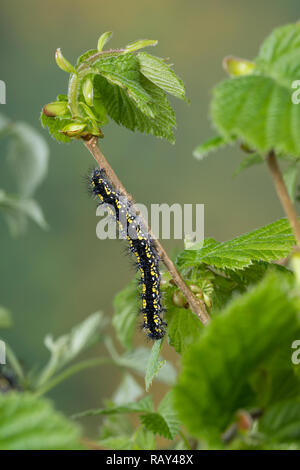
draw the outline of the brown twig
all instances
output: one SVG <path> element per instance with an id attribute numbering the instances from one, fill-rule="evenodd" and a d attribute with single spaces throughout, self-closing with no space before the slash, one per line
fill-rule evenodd
<path id="1" fill-rule="evenodd" d="M 274 151 L 270 151 L 267 157 L 267 163 L 272 176 L 277 193 L 291 226 L 295 236 L 297 244 L 300 249 L 300 225 L 297 213 L 288 193 L 281 171 L 278 164 L 276 156 Z"/>
<path id="2" fill-rule="evenodd" d="M 199 318 L 204 325 L 207 324 L 210 319 L 209 315 L 206 309 L 205 303 L 200 299 L 197 298 L 191 291 L 180 274 L 160 243 L 152 233 L 149 227 L 149 232 L 155 244 L 159 256 L 171 275 L 175 283 L 187 300 L 191 309 Z M 92 155 L 98 164 L 100 168 L 104 169 L 108 177 L 115 187 L 134 204 L 134 201 L 132 197 L 126 190 L 114 171 L 105 158 L 98 146 L 98 138 L 93 136 L 89 140 L 85 140 L 84 143 L 86 147 Z M 139 215 L 143 224 L 147 227 L 147 225 L 140 213 Z"/>

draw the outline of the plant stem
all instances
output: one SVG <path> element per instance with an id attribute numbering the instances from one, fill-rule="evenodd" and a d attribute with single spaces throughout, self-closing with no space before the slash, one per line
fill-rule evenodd
<path id="1" fill-rule="evenodd" d="M 148 228 L 149 233 L 155 245 L 159 256 L 171 275 L 175 283 L 187 300 L 191 309 L 198 317 L 204 325 L 208 323 L 210 319 L 210 317 L 206 309 L 205 303 L 194 295 L 189 288 L 162 246 L 160 243 L 152 233 L 150 228 Z M 104 169 L 109 179 L 118 190 L 131 201 L 134 207 L 134 201 L 131 195 L 127 192 L 125 188 L 106 159 L 97 145 L 98 141 L 97 137 L 93 136 L 88 140 L 85 140 L 84 143 L 86 147 L 90 152 L 98 164 L 101 169 Z M 136 211 L 146 228 L 147 224 L 138 211 Z"/>
<path id="2" fill-rule="evenodd" d="M 268 166 L 272 176 L 277 193 L 291 226 L 295 236 L 297 243 L 299 249 L 300 247 L 300 225 L 297 213 L 289 195 L 280 169 L 274 151 L 270 151 L 267 156 L 267 160 Z"/>
<path id="3" fill-rule="evenodd" d="M 108 358 L 93 358 L 91 359 L 85 360 L 71 366 L 63 371 L 52 379 L 47 382 L 42 386 L 35 392 L 35 396 L 39 397 L 43 395 L 63 381 L 75 374 L 85 369 L 94 367 L 105 364 L 111 364 L 114 362 Z"/>

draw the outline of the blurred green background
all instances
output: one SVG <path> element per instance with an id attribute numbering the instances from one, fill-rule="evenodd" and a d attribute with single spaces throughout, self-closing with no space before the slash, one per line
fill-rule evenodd
<path id="1" fill-rule="evenodd" d="M 108 46 L 120 47 L 137 38 L 159 39 L 159 43 L 153 53 L 170 59 L 186 85 L 191 105 L 173 100 L 178 122 L 175 146 L 150 136 L 134 134 L 111 123 L 106 128 L 102 149 L 122 181 L 137 201 L 147 203 L 205 203 L 205 235 L 224 240 L 280 218 L 283 214 L 266 169 L 258 166 L 233 179 L 233 173 L 243 157 L 237 149 L 228 149 L 199 162 L 193 158 L 192 151 L 197 144 L 214 135 L 207 115 L 212 86 L 225 76 L 221 64 L 223 57 L 228 54 L 249 58 L 254 57 L 262 40 L 275 26 L 299 20 L 300 9 L 298 0 L 228 1 L 180 0 L 125 1 L 74 0 L 28 1 L 1 0 L 0 17 L 0 78 L 7 84 L 7 104 L 0 107 L 0 111 L 15 120 L 24 120 L 40 130 L 39 115 L 42 105 L 54 99 L 58 93 L 66 92 L 68 76 L 55 65 L 54 54 L 56 47 L 61 47 L 65 56 L 73 63 L 80 53 L 95 46 L 101 32 L 112 30 L 115 34 Z M 50 147 L 50 165 L 48 177 L 37 195 L 51 229 L 45 233 L 31 223 L 26 236 L 12 241 L 4 222 L 0 220 L 0 303 L 13 311 L 16 327 L 5 336 L 27 366 L 39 363 L 48 357 L 42 339 L 49 331 L 56 336 L 68 331 L 70 327 L 94 311 L 101 309 L 110 317 L 114 295 L 126 285 L 132 274 L 128 260 L 122 253 L 124 247 L 117 241 L 101 241 L 96 238 L 95 204 L 87 194 L 84 177 L 93 165 L 91 157 L 80 143 L 61 145 L 52 140 L 46 131 L 41 130 Z M 51 394 L 60 409 L 68 413 L 100 405 L 102 398 L 110 396 L 120 377 L 118 371 L 105 367 L 82 373 L 63 384 Z M 183 247 L 180 241 L 165 241 L 164 245 L 171 254 Z M 0 174 L 0 187 L 5 186 L 5 175 Z M 1 146 L 1 158 L 5 152 Z"/>

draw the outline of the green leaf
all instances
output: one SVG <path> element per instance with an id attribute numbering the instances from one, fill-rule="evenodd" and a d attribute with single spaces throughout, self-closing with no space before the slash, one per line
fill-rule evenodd
<path id="1" fill-rule="evenodd" d="M 204 334 L 184 353 L 182 372 L 175 390 L 176 408 L 181 419 L 193 436 L 201 437 L 210 440 L 219 440 L 222 432 L 232 421 L 237 410 L 256 407 L 254 392 L 250 385 L 250 378 L 254 373 L 266 360 L 270 360 L 277 352 L 286 348 L 290 349 L 291 342 L 299 333 L 299 321 L 298 317 L 299 301 L 292 296 L 291 287 L 284 276 L 272 274 L 266 277 L 262 283 L 244 295 L 237 298 L 229 304 L 222 314 L 216 317 L 206 329 Z"/>
<path id="2" fill-rule="evenodd" d="M 118 414 L 128 414 L 135 413 L 152 412 L 153 406 L 152 397 L 148 396 L 136 402 L 129 403 L 125 403 L 121 405 L 112 405 L 104 408 L 89 410 L 74 415 L 75 419 L 80 418 L 87 416 L 113 415 Z"/>
<path id="3" fill-rule="evenodd" d="M 173 392 L 169 391 L 165 396 L 161 402 L 158 407 L 157 412 L 151 412 L 141 415 L 140 419 L 146 428 L 154 433 L 171 440 L 175 438 L 179 430 L 180 423 L 178 419 L 177 413 L 174 408 L 174 403 Z"/>
<path id="4" fill-rule="evenodd" d="M 102 34 L 99 38 L 97 46 L 97 50 L 100 52 L 102 51 L 105 45 L 110 39 L 113 33 L 110 31 L 111 32 L 106 32 Z"/>
<path id="5" fill-rule="evenodd" d="M 47 400 L 37 399 L 27 393 L 20 394 L 14 393 L 0 394 L 0 450 L 65 450 L 78 449 L 82 448 L 79 441 L 80 433 L 78 427 L 53 409 L 52 405 Z"/>
<path id="6" fill-rule="evenodd" d="M 290 400 L 284 402 L 278 403 L 267 409 L 264 415 L 259 421 L 258 431 L 263 434 L 265 439 L 272 443 L 287 443 L 298 442 L 299 446 L 300 432 L 300 401 Z"/>
<path id="7" fill-rule="evenodd" d="M 191 312 L 191 310 L 182 308 L 177 308 L 173 305 L 168 304 L 167 308 L 166 319 L 168 326 L 168 330 L 169 343 L 179 354 L 183 354 L 184 351 L 194 342 L 198 339 L 203 330 L 203 325 L 196 316 L 196 315 Z"/>
<path id="8" fill-rule="evenodd" d="M 128 52 L 134 52 L 143 48 L 151 46 L 156 46 L 158 42 L 159 41 L 155 40 L 142 39 L 130 43 L 125 47 L 125 51 Z"/>
<path id="9" fill-rule="evenodd" d="M 137 130 L 144 133 L 150 133 L 158 137 L 165 138 L 174 143 L 173 129 L 176 125 L 175 114 L 167 99 L 165 91 L 185 100 L 185 90 L 182 82 L 171 68 L 161 59 L 145 53 L 135 53 L 139 48 L 151 45 L 155 45 L 156 41 L 148 40 L 141 40 L 128 45 L 126 49 L 111 50 L 100 53 L 94 50 L 88 51 L 78 58 L 76 73 L 70 77 L 68 100 L 70 115 L 55 117 L 47 116 L 42 112 L 41 120 L 43 127 L 47 126 L 51 135 L 58 140 L 66 142 L 71 138 L 90 135 L 103 136 L 100 126 L 106 123 L 106 115 L 110 116 L 116 123 L 124 126 L 133 131 Z M 94 97 L 93 102 L 88 98 L 87 102 L 91 107 L 90 111 L 96 115 L 97 120 L 89 119 L 86 113 L 81 110 L 80 103 L 83 99 L 82 87 L 87 77 L 93 80 L 93 87 Z M 62 129 L 71 124 L 75 115 L 77 124 L 86 126 L 81 133 L 63 135 Z M 110 33 L 105 33 L 100 38 L 98 46 L 101 50 Z M 63 63 L 62 68 L 66 69 L 71 65 Z"/>
<path id="10" fill-rule="evenodd" d="M 133 346 L 133 337 L 136 327 L 139 309 L 138 302 L 138 294 L 136 280 L 134 280 L 114 297 L 114 315 L 112 321 L 112 323 L 115 329 L 118 339 L 126 349 L 131 349 Z"/>
<path id="11" fill-rule="evenodd" d="M 0 307 L 0 328 L 2 329 L 11 327 L 13 322 L 12 321 L 12 316 L 10 311 L 5 308 L 1 306 Z"/>
<path id="12" fill-rule="evenodd" d="M 257 66 L 253 75 L 243 76 L 224 81 L 215 88 L 211 109 L 211 116 L 219 132 L 226 138 L 235 137 L 239 138 L 252 148 L 265 154 L 272 149 L 277 153 L 283 153 L 298 157 L 300 153 L 300 138 L 298 130 L 300 123 L 300 107 L 292 102 L 291 84 L 300 73 L 300 62 L 298 58 L 300 51 L 300 25 L 296 23 L 275 30 L 264 43 L 255 62 Z"/>
<path id="13" fill-rule="evenodd" d="M 145 52 L 141 52 L 137 55 L 140 65 L 140 70 L 143 75 L 149 80 L 157 86 L 167 92 L 181 99 L 187 100 L 185 92 L 185 88 L 183 83 L 181 79 L 177 76 L 170 66 L 162 59 L 151 55 Z"/>
<path id="14" fill-rule="evenodd" d="M 135 450 L 155 450 L 156 448 L 156 442 L 155 435 L 150 431 L 141 426 L 137 429 L 137 430 L 134 436 L 133 443 L 133 447 L 131 447 Z"/>
<path id="15" fill-rule="evenodd" d="M 154 342 L 149 359 L 147 365 L 145 379 L 145 383 L 146 391 L 148 391 L 151 385 L 154 378 L 162 367 L 165 365 L 166 361 L 164 360 L 160 360 L 159 358 L 163 341 L 163 339 Z"/>
<path id="16" fill-rule="evenodd" d="M 217 267 L 222 269 L 227 268 L 232 270 L 239 269 L 243 269 L 248 266 L 252 265 L 254 261 L 265 261 L 270 262 L 287 256 L 291 253 L 292 249 L 295 244 L 295 240 L 287 219 L 280 219 L 280 220 L 254 231 L 233 239 L 229 241 L 221 243 L 211 239 L 206 239 L 203 248 L 199 250 L 185 250 L 179 254 L 177 261 L 178 265 L 181 269 L 202 264 L 203 263 Z"/>
<path id="17" fill-rule="evenodd" d="M 107 113 L 115 122 L 133 131 L 138 130 L 146 134 L 150 133 L 156 136 L 168 139 L 172 143 L 174 143 L 173 127 L 176 126 L 175 114 L 169 104 L 164 92 L 145 78 L 141 79 L 142 88 L 151 96 L 151 107 L 154 117 L 153 118 L 146 114 L 136 105 L 136 101 L 129 96 L 124 89 L 110 83 L 103 77 L 96 76 L 94 80 L 95 88 L 101 96 L 104 106 L 106 107 Z"/>
<path id="18" fill-rule="evenodd" d="M 49 150 L 45 140 L 30 126 L 21 122 L 17 122 L 13 127 L 13 132 L 8 151 L 8 159 L 15 176 L 15 185 L 23 196 L 30 197 L 42 182 L 47 174 Z"/>
<path id="19" fill-rule="evenodd" d="M 295 80 L 295 77 L 299 77 L 300 71 L 299 53 L 300 51 L 300 23 L 295 23 L 282 26 L 273 30 L 263 43 L 259 51 L 258 56 L 255 61 L 262 74 L 270 75 L 274 80 L 279 82 L 283 87 L 291 88 L 291 82 Z"/>
<path id="20" fill-rule="evenodd" d="M 27 218 L 31 219 L 39 226 L 44 229 L 48 227 L 43 214 L 42 210 L 36 201 L 32 199 L 24 198 L 20 198 L 19 196 L 6 194 L 5 192 L 0 190 L 0 211 L 2 210 L 5 218 L 8 224 L 10 230 L 13 236 L 18 236 L 24 233 L 26 229 L 27 223 Z"/>
<path id="21" fill-rule="evenodd" d="M 125 435 L 126 436 L 118 435 L 120 436 L 115 436 L 106 438 L 99 441 L 99 445 L 107 449 L 116 450 L 132 450 L 133 446 L 131 436 Z"/>
<path id="22" fill-rule="evenodd" d="M 225 137 L 219 136 L 214 136 L 216 137 L 210 139 L 204 143 L 196 147 L 193 153 L 193 155 L 196 159 L 201 160 L 204 158 L 210 153 L 219 149 L 225 146 L 233 140 L 229 140 L 224 138 Z"/>
<path id="23" fill-rule="evenodd" d="M 70 333 L 62 336 L 55 340 L 51 335 L 46 336 L 45 340 L 45 344 L 51 355 L 48 363 L 40 374 L 37 382 L 37 386 L 40 387 L 46 383 L 52 376 L 85 350 L 98 341 L 101 328 L 105 327 L 106 321 L 102 313 L 97 312 L 91 315 L 82 322 L 73 328 Z"/>
<path id="24" fill-rule="evenodd" d="M 96 52 L 100 52 L 96 49 L 92 49 L 85 52 L 85 53 L 78 57 L 76 66 L 77 70 L 79 66 L 89 58 L 94 55 L 98 53 Z"/>
<path id="25" fill-rule="evenodd" d="M 140 375 L 145 376 L 147 366 L 149 362 L 151 354 L 151 350 L 147 348 L 143 347 L 136 347 L 133 351 L 129 351 L 120 356 L 114 352 L 113 357 L 114 362 L 120 366 L 125 368 L 129 368 L 136 372 Z M 158 372 L 155 377 L 155 379 L 161 382 L 165 383 L 169 385 L 173 385 L 175 381 L 176 377 L 176 372 L 173 366 L 170 362 L 166 361 L 165 360 L 163 369 L 158 370 Z"/>
<path id="26" fill-rule="evenodd" d="M 45 115 L 42 110 L 40 117 L 41 123 L 44 128 L 47 127 L 52 137 L 61 142 L 70 142 L 71 138 L 67 136 L 60 132 L 64 127 L 72 122 L 70 118 L 62 119 L 59 117 L 53 118 L 55 117 L 49 117 Z"/>
<path id="27" fill-rule="evenodd" d="M 235 176 L 242 172 L 242 171 L 255 165 L 263 163 L 264 161 L 263 157 L 257 153 L 252 153 L 243 158 L 243 159 L 240 165 L 234 174 Z"/>

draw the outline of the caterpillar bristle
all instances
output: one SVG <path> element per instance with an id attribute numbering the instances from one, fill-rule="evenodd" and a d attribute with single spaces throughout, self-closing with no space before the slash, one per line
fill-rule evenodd
<path id="1" fill-rule="evenodd" d="M 162 339 L 165 334 L 165 330 L 166 324 L 161 317 L 165 310 L 161 305 L 160 277 L 159 264 L 159 257 L 152 240 L 146 229 L 142 224 L 138 216 L 135 212 L 130 201 L 116 189 L 108 178 L 103 169 L 94 169 L 89 179 L 90 187 L 92 194 L 99 200 L 99 204 L 111 205 L 114 210 L 114 216 L 116 220 L 120 231 L 129 244 L 129 248 L 128 253 L 134 256 L 134 266 L 140 273 L 141 277 L 139 283 L 141 287 L 141 295 L 142 304 L 141 313 L 143 317 L 142 327 L 149 339 L 156 340 Z M 126 218 L 126 228 L 124 225 L 123 214 Z"/>

